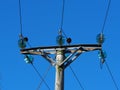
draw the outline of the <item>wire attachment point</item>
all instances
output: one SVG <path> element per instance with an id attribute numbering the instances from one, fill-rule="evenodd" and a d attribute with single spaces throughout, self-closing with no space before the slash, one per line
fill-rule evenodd
<path id="1" fill-rule="evenodd" d="M 24 61 L 28 64 L 32 64 L 34 59 L 31 55 L 25 55 Z"/>
<path id="2" fill-rule="evenodd" d="M 58 45 L 62 46 L 65 42 L 65 38 L 62 34 L 62 30 L 59 30 L 59 34 L 56 38 L 56 41 Z"/>
<path id="3" fill-rule="evenodd" d="M 99 58 L 101 59 L 105 59 L 107 56 L 105 51 L 102 50 L 101 49 L 98 53 Z"/>
<path id="4" fill-rule="evenodd" d="M 101 50 L 98 52 L 98 56 L 100 60 L 100 68 L 102 69 L 104 62 L 105 64 L 105 59 L 107 56 L 105 51 Z"/>
<path id="5" fill-rule="evenodd" d="M 18 41 L 18 46 L 22 49 L 23 49 L 27 46 L 28 40 L 28 38 L 27 37 L 23 37 L 23 35 L 21 33 L 19 36 L 20 39 Z"/>
<path id="6" fill-rule="evenodd" d="M 97 42 L 97 43 L 102 44 L 104 43 L 105 39 L 105 37 L 103 33 L 99 33 L 101 34 L 98 34 L 96 38 Z"/>

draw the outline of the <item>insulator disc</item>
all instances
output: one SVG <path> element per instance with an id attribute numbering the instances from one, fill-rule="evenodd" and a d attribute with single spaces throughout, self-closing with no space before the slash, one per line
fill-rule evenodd
<path id="1" fill-rule="evenodd" d="M 19 40 L 18 41 L 18 46 L 21 48 L 25 48 L 26 46 L 26 41 L 23 40 L 25 39 L 21 39 Z"/>
<path id="2" fill-rule="evenodd" d="M 30 55 L 25 55 L 24 61 L 27 63 L 32 63 L 33 61 L 33 57 Z"/>
<path id="3" fill-rule="evenodd" d="M 105 59 L 107 56 L 105 51 L 100 51 L 99 50 L 98 55 L 100 59 Z"/>
<path id="4" fill-rule="evenodd" d="M 104 34 L 100 33 L 102 34 L 98 34 L 96 38 L 96 39 L 99 44 L 103 44 L 105 40 Z"/>
<path id="5" fill-rule="evenodd" d="M 65 40 L 64 36 L 60 35 L 58 37 L 57 35 L 56 41 L 58 45 L 63 45 L 65 42 Z"/>
<path id="6" fill-rule="evenodd" d="M 72 41 L 72 39 L 71 38 L 67 38 L 67 42 L 69 45 Z"/>
<path id="7" fill-rule="evenodd" d="M 26 37 L 24 37 L 24 41 L 28 42 L 28 38 Z"/>

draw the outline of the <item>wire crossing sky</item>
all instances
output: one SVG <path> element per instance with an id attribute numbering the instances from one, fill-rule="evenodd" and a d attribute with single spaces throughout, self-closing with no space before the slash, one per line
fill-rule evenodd
<path id="1" fill-rule="evenodd" d="M 19 0 L 19 12 L 20 24 L 20 34 L 22 34 L 22 11 L 21 4 L 21 0 Z"/>
<path id="2" fill-rule="evenodd" d="M 108 6 L 107 7 L 105 16 L 102 28 L 101 33 L 103 33 L 105 29 L 106 21 L 107 23 L 107 18 L 108 16 L 111 3 L 111 0 L 108 0 Z"/>
<path id="3" fill-rule="evenodd" d="M 21 29 L 20 22 L 24 31 L 24 35 L 29 38 L 29 42 L 31 46 L 45 46 L 56 45 L 56 37 L 58 34 L 59 22 L 61 22 L 61 11 L 63 3 L 62 0 L 50 1 L 52 0 L 40 0 L 36 1 L 32 0 L 31 1 L 27 0 L 21 0 L 21 7 L 22 12 L 19 12 L 20 8 L 19 7 L 19 1 L 15 0 L 0 0 L 0 30 L 1 30 L 0 37 L 1 45 L 0 43 L 1 51 L 0 76 L 1 76 L 0 85 L 0 90 L 36 90 L 41 81 L 39 77 L 33 69 L 30 64 L 26 64 L 24 61 L 24 57 L 20 54 L 19 48 L 17 43 L 19 34 Z M 108 10 L 109 0 L 103 0 L 99 1 L 93 0 L 91 1 L 87 0 L 81 1 L 83 0 L 65 0 L 64 21 L 64 30 L 66 34 L 73 38 L 71 44 L 90 43 L 96 43 L 96 36 L 99 32 L 103 25 L 103 21 L 106 17 L 104 29 L 104 34 L 106 38 L 102 48 L 107 52 L 107 57 L 106 59 L 111 71 L 117 85 L 115 86 L 113 80 L 112 80 L 108 71 L 104 64 L 101 70 L 99 66 L 99 61 L 98 54 L 95 50 L 95 52 L 85 53 L 80 56 L 76 61 L 71 64 L 72 68 L 83 86 L 84 90 L 116 90 L 116 86 L 119 90 L 120 86 L 120 74 L 119 69 L 120 65 L 119 57 L 120 43 L 118 39 L 120 38 L 120 32 L 119 28 L 120 18 L 120 13 L 118 12 L 120 7 L 120 1 L 118 0 L 111 1 L 110 5 Z M 70 69 L 69 68 L 65 70 L 65 90 L 82 90 Z M 44 74 L 49 65 L 47 61 L 41 57 L 35 55 L 34 60 L 34 64 L 39 72 L 44 78 Z M 54 67 L 51 67 L 45 78 L 45 82 L 49 85 L 50 90 L 54 90 L 55 75 L 55 71 Z M 49 90 L 44 83 L 40 86 L 40 90 Z M 105 16 L 106 10 L 110 12 Z M 19 19 L 22 14 L 22 20 Z"/>

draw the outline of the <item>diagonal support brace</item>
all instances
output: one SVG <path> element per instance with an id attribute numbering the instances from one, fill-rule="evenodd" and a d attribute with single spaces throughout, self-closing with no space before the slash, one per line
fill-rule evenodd
<path id="1" fill-rule="evenodd" d="M 64 68 L 65 68 L 71 64 L 71 63 L 77 59 L 78 56 L 79 58 L 79 55 L 83 52 L 79 53 L 76 53 L 74 57 L 72 58 L 67 62 L 66 63 L 64 66 Z"/>
<path id="2" fill-rule="evenodd" d="M 79 49 L 77 49 L 67 57 L 63 62 L 58 65 L 61 66 L 71 58 Z"/>
<path id="3" fill-rule="evenodd" d="M 43 53 L 41 56 L 45 58 L 50 64 L 51 62 L 51 65 L 55 66 L 56 64 L 55 60 L 48 55 L 44 52 Z"/>

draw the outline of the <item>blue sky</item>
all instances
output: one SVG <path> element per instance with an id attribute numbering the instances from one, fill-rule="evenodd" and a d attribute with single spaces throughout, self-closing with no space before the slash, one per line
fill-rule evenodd
<path id="1" fill-rule="evenodd" d="M 1 45 L 0 43 L 1 50 L 0 55 L 1 57 L 0 62 L 0 90 L 36 90 L 41 80 L 34 70 L 31 65 L 25 63 L 24 58 L 20 53 L 18 45 L 18 42 L 20 30 L 19 11 L 18 4 L 18 0 L 0 0 L 0 37 Z M 58 34 L 58 28 L 59 30 L 61 16 L 62 0 L 21 0 L 22 8 L 22 16 L 23 32 L 24 36 L 29 37 L 29 42 L 33 47 L 38 46 L 45 46 L 56 45 L 56 37 Z M 108 0 L 66 0 L 65 8 L 64 19 L 63 29 L 67 36 L 72 37 L 72 44 L 82 44 L 80 43 L 89 44 L 96 43 L 96 35 L 101 32 L 102 26 L 104 19 L 106 8 L 107 8 Z M 74 71 L 79 79 L 85 90 L 116 90 L 116 88 L 105 65 L 103 65 L 103 69 L 101 70 L 99 65 L 98 52 L 94 51 L 95 52 L 90 52 L 82 54 L 76 61 L 71 64 Z M 120 15 L 119 11 L 120 5 L 120 0 L 112 0 L 110 9 L 105 28 L 104 32 L 106 39 L 103 45 L 103 49 L 106 51 L 107 55 L 106 59 L 108 63 L 118 87 L 120 88 L 120 70 L 119 72 L 120 64 L 119 58 L 120 44 L 119 40 L 120 36 L 120 29 L 119 31 L 120 25 Z M 82 90 L 79 85 L 71 71 L 69 67 L 65 71 L 65 90 Z M 45 59 L 40 56 L 34 56 L 34 64 L 42 76 L 48 67 L 49 67 L 49 63 Z M 54 90 L 54 83 L 55 71 L 54 67 L 51 67 L 50 71 L 45 79 L 51 90 Z M 43 82 L 40 90 L 48 90 L 48 89 Z"/>

